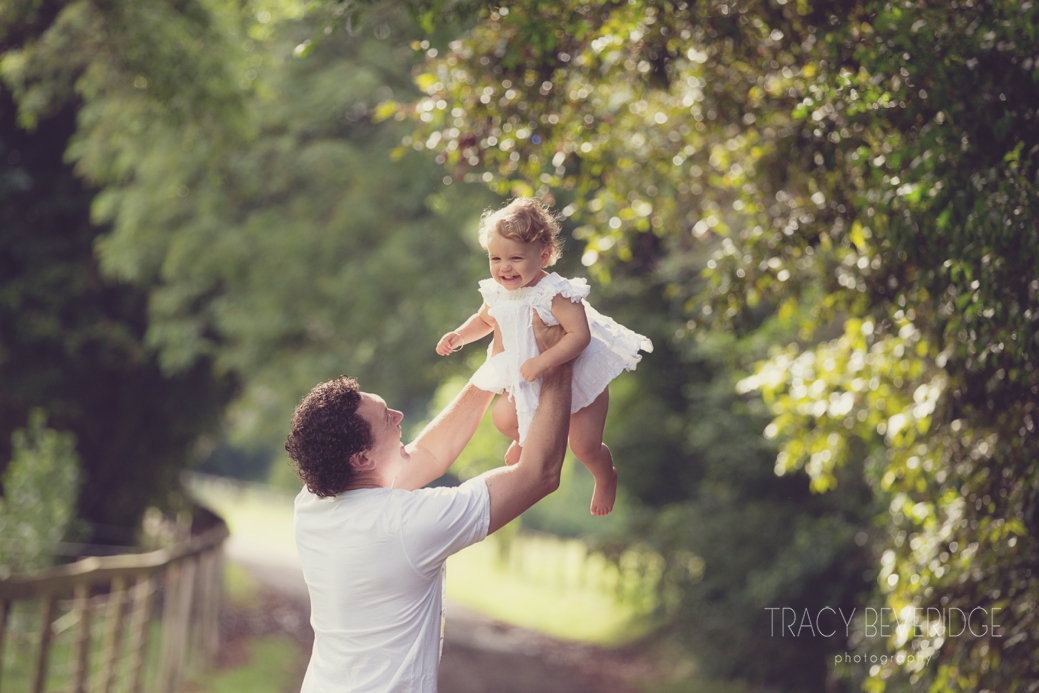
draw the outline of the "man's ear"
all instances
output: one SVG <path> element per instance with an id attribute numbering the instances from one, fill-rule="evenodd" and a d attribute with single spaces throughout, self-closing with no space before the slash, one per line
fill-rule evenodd
<path id="1" fill-rule="evenodd" d="M 351 456 L 349 461 L 351 466 L 355 472 L 364 472 L 373 470 L 375 466 L 374 460 L 369 455 L 367 451 L 363 451 L 354 454 Z"/>

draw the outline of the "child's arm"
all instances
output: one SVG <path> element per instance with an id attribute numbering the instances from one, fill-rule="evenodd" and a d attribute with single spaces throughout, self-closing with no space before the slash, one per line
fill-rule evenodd
<path id="1" fill-rule="evenodd" d="M 479 310 L 467 319 L 458 329 L 443 336 L 438 343 L 436 351 L 439 355 L 444 356 L 448 355 L 465 344 L 478 340 L 493 331 L 493 320 L 490 316 L 488 307 L 485 302 Z"/>
<path id="2" fill-rule="evenodd" d="M 590 331 L 584 305 L 579 302 L 574 302 L 561 295 L 555 295 L 552 304 L 552 313 L 566 332 L 557 344 L 543 352 L 539 356 L 529 359 L 521 365 L 521 375 L 529 382 L 533 382 L 550 368 L 566 363 L 581 353 L 591 341 Z"/>

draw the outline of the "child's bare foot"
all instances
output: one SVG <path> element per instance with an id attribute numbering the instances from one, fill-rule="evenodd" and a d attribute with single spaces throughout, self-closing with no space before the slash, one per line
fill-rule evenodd
<path id="1" fill-rule="evenodd" d="M 596 478 L 590 509 L 591 514 L 595 516 L 605 516 L 611 512 L 615 503 L 617 484 L 617 473 L 615 467 L 610 467 L 609 472 L 603 475 L 604 479 Z"/>
<path id="2" fill-rule="evenodd" d="M 519 461 L 522 450 L 521 446 L 517 442 L 513 440 L 505 455 L 505 463 L 510 466 L 515 465 Z"/>

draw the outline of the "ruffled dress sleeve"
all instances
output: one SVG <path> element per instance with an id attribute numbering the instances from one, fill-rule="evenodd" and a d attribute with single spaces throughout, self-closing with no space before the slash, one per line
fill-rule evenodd
<path id="1" fill-rule="evenodd" d="M 479 281 L 479 290 L 484 302 L 490 307 L 493 307 L 497 302 L 501 294 L 502 288 L 492 277 Z"/>
<path id="2" fill-rule="evenodd" d="M 555 273 L 551 273 L 543 279 L 537 286 L 540 291 L 533 305 L 541 318 L 546 325 L 555 325 L 559 323 L 552 313 L 552 303 L 556 295 L 560 295 L 576 303 L 582 302 L 590 293 L 590 288 L 586 280 L 582 278 L 565 278 Z"/>

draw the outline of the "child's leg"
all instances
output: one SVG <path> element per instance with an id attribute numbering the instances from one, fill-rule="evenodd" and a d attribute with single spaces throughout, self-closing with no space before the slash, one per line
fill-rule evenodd
<path id="1" fill-rule="evenodd" d="M 609 448 L 602 442 L 602 438 L 609 401 L 608 388 L 591 404 L 571 415 L 569 438 L 570 447 L 574 454 L 588 469 L 596 480 L 590 509 L 591 514 L 599 516 L 606 515 L 612 511 L 616 496 L 617 474 Z"/>
<path id="2" fill-rule="evenodd" d="M 514 403 L 505 395 L 500 395 L 494 405 L 492 411 L 492 420 L 497 429 L 504 435 L 513 441 L 504 457 L 507 465 L 515 465 L 519 460 L 521 449 L 517 441 L 519 436 L 518 427 L 518 419 Z"/>

